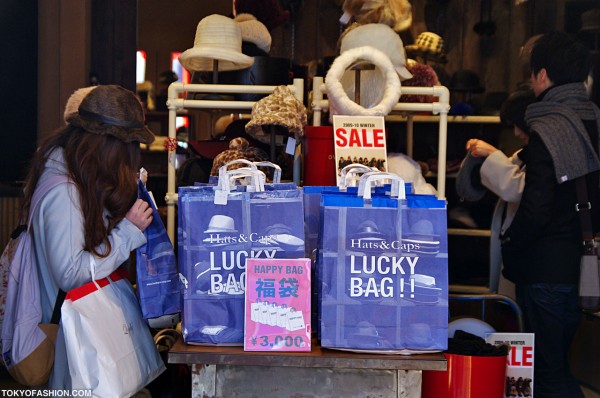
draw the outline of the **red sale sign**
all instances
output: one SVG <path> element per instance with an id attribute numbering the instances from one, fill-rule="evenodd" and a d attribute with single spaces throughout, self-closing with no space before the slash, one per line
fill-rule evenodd
<path id="1" fill-rule="evenodd" d="M 507 344 L 511 347 L 510 352 L 507 358 L 507 367 L 505 389 L 505 397 L 533 397 L 533 381 L 534 359 L 534 334 L 530 333 L 491 333 L 486 336 L 486 341 L 491 344 L 495 345 L 502 344 Z"/>
<path id="2" fill-rule="evenodd" d="M 370 167 L 376 170 L 383 171 L 387 171 L 387 157 L 385 127 L 384 117 L 378 116 L 348 116 L 334 115 L 333 120 L 334 142 L 336 162 L 337 164 L 337 182 L 339 183 L 341 171 L 344 167 L 353 164 L 358 164 Z"/>

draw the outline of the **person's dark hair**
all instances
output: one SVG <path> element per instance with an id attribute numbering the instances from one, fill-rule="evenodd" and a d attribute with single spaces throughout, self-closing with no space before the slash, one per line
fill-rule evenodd
<path id="1" fill-rule="evenodd" d="M 512 124 L 518 127 L 526 133 L 529 133 L 529 129 L 525 121 L 525 114 L 527 106 L 536 101 L 536 97 L 532 89 L 527 90 L 521 90 L 513 92 L 505 101 L 502 105 L 500 111 L 500 118 L 502 123 L 508 124 Z"/>
<path id="2" fill-rule="evenodd" d="M 579 82 L 584 82 L 590 72 L 591 64 L 591 57 L 588 49 L 571 35 L 564 32 L 549 32 L 536 41 L 531 52 L 530 67 L 532 73 L 537 74 L 541 69 L 545 68 L 549 79 L 556 85 Z"/>
<path id="3" fill-rule="evenodd" d="M 55 148 L 63 147 L 69 175 L 75 184 L 79 193 L 82 214 L 84 219 L 84 231 L 85 249 L 100 257 L 107 257 L 112 249 L 108 236 L 110 232 L 124 217 L 135 201 L 137 193 L 137 172 L 141 162 L 141 153 L 138 141 L 126 143 L 111 135 L 89 133 L 79 127 L 68 125 L 50 135 L 43 141 L 32 159 L 24 190 L 23 217 L 28 214 L 32 196 L 49 155 Z M 100 253 L 97 248 L 100 244 L 104 244 L 104 252 Z M 109 212 L 105 222 L 104 215 L 105 209 Z"/>

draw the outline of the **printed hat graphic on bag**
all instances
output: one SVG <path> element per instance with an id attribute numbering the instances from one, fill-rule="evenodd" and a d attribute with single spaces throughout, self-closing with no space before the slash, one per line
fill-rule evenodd
<path id="1" fill-rule="evenodd" d="M 372 220 L 368 220 L 361 223 L 358 227 L 356 232 L 352 236 L 355 238 L 374 238 L 383 239 L 384 237 L 383 233 L 380 232 L 378 227 L 375 222 L 371 221 Z"/>
<path id="2" fill-rule="evenodd" d="M 428 275 L 418 274 L 410 275 L 410 278 L 404 280 L 404 298 L 408 300 L 423 304 L 434 304 L 438 303 L 442 290 L 441 288 L 436 286 L 436 281 L 434 277 Z"/>
<path id="3" fill-rule="evenodd" d="M 282 224 L 278 223 L 267 227 L 265 232 L 270 238 L 273 242 L 282 246 L 291 248 L 300 246 L 304 244 L 304 240 L 300 238 L 293 235 L 292 230 L 289 226 Z"/>
<path id="4" fill-rule="evenodd" d="M 232 19 L 221 15 L 213 14 L 202 19 L 197 26 L 196 34 L 193 47 L 183 52 L 179 58 L 182 65 L 190 72 L 199 71 L 213 71 L 213 61 L 218 59 L 218 71 L 228 71 L 244 69 L 253 65 L 255 59 L 242 53 L 242 37 L 239 25 Z"/>
<path id="5" fill-rule="evenodd" d="M 223 215 L 213 215 L 210 220 L 208 227 L 203 233 L 236 233 L 237 231 L 235 228 L 235 222 L 233 218 L 229 216 Z"/>

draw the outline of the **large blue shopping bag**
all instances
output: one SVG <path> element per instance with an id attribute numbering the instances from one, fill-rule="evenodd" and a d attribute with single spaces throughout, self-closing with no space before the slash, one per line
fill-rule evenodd
<path id="1" fill-rule="evenodd" d="M 319 287 L 319 335 L 323 347 L 364 351 L 408 353 L 446 350 L 447 346 L 448 308 L 448 274 L 446 202 L 429 195 L 400 195 L 404 190 L 401 186 L 394 189 L 396 198 L 385 195 L 371 197 L 369 188 L 352 195 L 324 194 L 322 198 L 322 230 L 317 267 L 317 276 Z"/>
<path id="2" fill-rule="evenodd" d="M 252 189 L 242 188 L 226 186 L 183 187 L 179 189 L 179 230 L 179 263 L 185 286 L 183 297 L 182 333 L 186 344 L 242 345 L 244 332 L 244 299 L 247 258 L 304 258 L 304 236 L 302 190 L 296 189 L 265 191 L 261 184 L 251 185 Z"/>
<path id="3" fill-rule="evenodd" d="M 144 232 L 147 242 L 136 250 L 136 281 L 138 295 L 144 319 L 152 319 L 181 313 L 181 297 L 177 264 L 173 246 L 169 238 L 165 227 L 161 219 L 154 202 L 141 179 L 138 183 L 138 197 L 149 203 L 153 210 L 153 220 Z"/>

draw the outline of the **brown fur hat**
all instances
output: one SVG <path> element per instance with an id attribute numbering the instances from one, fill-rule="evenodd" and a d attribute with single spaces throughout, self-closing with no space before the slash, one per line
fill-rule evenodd
<path id="1" fill-rule="evenodd" d="M 262 142 L 269 143 L 270 137 L 267 132 L 263 131 L 263 126 L 270 125 L 280 126 L 286 129 L 289 134 L 294 136 L 298 141 L 303 134 L 303 129 L 307 122 L 307 114 L 305 106 L 295 97 L 287 86 L 282 85 L 275 88 L 272 94 L 260 100 L 253 105 L 251 120 L 246 124 L 245 129 L 248 134 L 254 138 Z"/>
<path id="2" fill-rule="evenodd" d="M 229 149 L 222 152 L 215 157 L 210 175 L 215 176 L 219 175 L 219 168 L 234 160 L 243 159 L 253 162 L 268 160 L 268 155 L 261 149 L 250 146 L 248 140 L 242 137 L 238 137 L 231 140 L 229 144 Z M 247 166 L 243 164 L 232 165 L 230 169 L 231 170 Z"/>
<path id="3" fill-rule="evenodd" d="M 135 141 L 146 144 L 151 144 L 154 140 L 154 135 L 145 124 L 144 109 L 138 97 L 132 92 L 118 85 L 101 85 L 77 89 L 68 100 L 65 108 L 64 117 L 65 122 L 71 125 L 80 127 L 91 133 L 100 134 L 109 134 L 127 143 Z"/>

